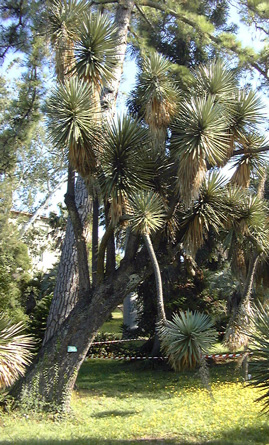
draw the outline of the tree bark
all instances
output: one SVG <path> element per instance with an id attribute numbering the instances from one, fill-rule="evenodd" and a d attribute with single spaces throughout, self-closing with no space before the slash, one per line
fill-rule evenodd
<path id="1" fill-rule="evenodd" d="M 47 326 L 43 342 L 44 345 L 54 334 L 62 323 L 68 316 L 78 300 L 78 269 L 76 244 L 74 234 L 70 217 L 69 216 L 67 223 L 67 228 L 60 261 L 58 269 L 57 279 L 53 297 L 47 322 Z M 84 236 L 88 239 L 88 217 L 92 207 L 92 201 L 88 194 L 86 187 L 82 178 L 78 176 L 76 183 L 75 198 L 76 196 L 76 206 L 77 206 L 84 232 Z"/>
<path id="2" fill-rule="evenodd" d="M 69 409 L 71 393 L 80 367 L 85 358 L 90 345 L 96 333 L 111 312 L 151 271 L 146 267 L 145 255 L 136 254 L 138 247 L 137 239 L 131 236 L 125 256 L 119 268 L 115 273 L 112 280 L 107 281 L 94 290 L 80 298 L 74 308 L 60 326 L 54 336 L 49 339 L 40 351 L 35 361 L 28 371 L 25 377 L 18 382 L 11 390 L 11 394 L 30 406 L 32 400 L 39 405 L 40 409 L 46 409 L 66 411 Z M 68 352 L 68 346 L 75 348 L 75 352 Z"/>
<path id="3" fill-rule="evenodd" d="M 244 333 L 245 329 L 249 323 L 249 318 L 251 314 L 251 296 L 255 275 L 256 270 L 260 254 L 256 252 L 252 256 L 250 262 L 246 279 L 243 292 L 238 306 L 234 313 L 231 316 L 225 335 L 224 341 L 228 346 L 231 351 L 235 351 L 242 346 L 246 346 L 248 342 L 248 337 Z"/>

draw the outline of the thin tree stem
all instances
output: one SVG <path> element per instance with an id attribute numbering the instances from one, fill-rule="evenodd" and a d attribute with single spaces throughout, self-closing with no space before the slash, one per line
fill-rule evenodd
<path id="1" fill-rule="evenodd" d="M 166 317 L 164 308 L 163 295 L 162 281 L 160 269 L 154 249 L 149 235 L 145 234 L 143 237 L 151 260 L 154 272 L 155 280 L 156 284 L 157 300 L 157 314 L 158 322 L 164 322 L 166 321 Z"/>

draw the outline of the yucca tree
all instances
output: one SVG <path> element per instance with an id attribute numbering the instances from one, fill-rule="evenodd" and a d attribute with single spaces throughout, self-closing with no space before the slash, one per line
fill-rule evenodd
<path id="1" fill-rule="evenodd" d="M 58 80 L 63 82 L 66 78 L 71 76 L 71 68 L 74 62 L 74 41 L 76 40 L 79 27 L 87 12 L 87 2 L 84 0 L 52 0 L 48 2 L 48 26 L 47 31 L 48 37 L 55 52 L 55 67 Z"/>
<path id="2" fill-rule="evenodd" d="M 111 217 L 115 226 L 118 223 L 119 219 L 126 210 L 125 207 L 128 202 L 128 196 L 133 192 L 149 185 L 150 179 L 153 173 L 154 166 L 150 164 L 146 165 L 144 156 L 145 152 L 149 150 L 149 135 L 147 129 L 141 125 L 139 121 L 125 115 L 114 120 L 105 130 L 105 134 L 102 153 L 100 158 L 101 162 L 100 177 L 100 182 L 102 191 L 105 199 L 111 199 Z"/>
<path id="3" fill-rule="evenodd" d="M 95 170 L 96 158 L 95 152 L 100 134 L 100 115 L 98 115 L 96 104 L 93 99 L 92 90 L 90 85 L 81 81 L 77 77 L 73 77 L 64 84 L 60 83 L 53 91 L 47 104 L 48 127 L 52 144 L 58 148 L 67 152 L 71 166 L 79 172 L 83 177 L 87 177 Z"/>
<path id="4" fill-rule="evenodd" d="M 188 204 L 199 195 L 199 190 L 208 168 L 223 166 L 231 156 L 237 150 L 241 153 L 242 148 L 246 145 L 249 135 L 255 131 L 256 125 L 261 121 L 263 117 L 261 100 L 257 94 L 251 91 L 247 93 L 238 89 L 234 76 L 229 69 L 221 62 L 214 62 L 209 65 L 202 66 L 193 72 L 195 80 L 193 87 L 186 93 L 179 106 L 177 114 L 171 127 L 172 134 L 171 141 L 171 150 L 178 164 L 178 185 L 182 200 Z M 253 157 L 256 152 L 253 146 Z"/>
<path id="5" fill-rule="evenodd" d="M 235 215 L 233 219 L 228 221 L 227 234 L 223 244 L 229 249 L 229 253 L 233 273 L 239 277 L 241 282 L 240 299 L 238 306 L 234 310 L 229 322 L 225 336 L 225 341 L 232 350 L 248 343 L 248 337 L 243 334 L 248 326 L 251 314 L 251 297 L 256 270 L 259 262 L 265 259 L 268 255 L 268 243 L 269 239 L 268 222 L 268 211 L 263 200 L 258 196 L 244 192 L 238 188 L 233 192 L 229 191 L 228 196 L 229 203 L 234 200 Z"/>
<path id="6" fill-rule="evenodd" d="M 173 79 L 171 73 L 171 63 L 160 54 L 155 51 L 143 58 L 141 65 L 141 71 L 137 77 L 137 87 L 132 93 L 132 98 L 129 102 L 131 110 L 138 111 L 139 114 L 149 126 L 151 132 L 155 140 L 155 145 L 156 149 L 164 150 L 164 146 L 167 130 L 172 120 L 176 113 L 179 100 L 179 92 Z"/>
<path id="7" fill-rule="evenodd" d="M 108 17 L 100 14 L 89 14 L 84 17 L 80 27 L 78 37 L 75 42 L 74 49 L 75 63 L 74 70 L 80 78 L 94 85 L 95 89 L 100 93 L 101 88 L 113 77 L 113 71 L 116 65 L 117 56 L 115 53 L 115 47 L 117 43 L 117 29 L 110 21 Z"/>
<path id="8" fill-rule="evenodd" d="M 255 176 L 257 176 L 260 180 L 264 177 L 264 173 L 266 165 L 266 155 L 261 152 L 266 143 L 266 139 L 262 136 L 256 133 L 250 133 L 245 135 L 243 141 L 241 141 L 241 155 L 235 156 L 235 171 L 231 179 L 231 182 L 245 188 L 249 187 L 251 178 L 255 171 Z"/>
<path id="9" fill-rule="evenodd" d="M 130 195 L 148 186 L 153 175 L 154 165 L 144 162 L 144 155 L 149 149 L 149 137 L 147 129 L 143 127 L 139 121 L 128 116 L 124 116 L 111 122 L 104 131 L 103 145 L 100 157 L 100 166 L 98 170 L 98 177 L 99 181 L 105 208 L 109 210 L 106 232 L 101 242 L 99 247 L 97 267 L 97 278 L 100 283 L 104 278 L 104 262 L 105 252 L 108 242 L 108 233 L 110 237 L 117 226 L 127 221 L 130 207 L 129 200 Z"/>
<path id="10" fill-rule="evenodd" d="M 196 367 L 197 365 L 201 366 L 204 357 L 209 351 L 216 341 L 217 337 L 217 333 L 213 322 L 208 315 L 195 311 L 193 312 L 188 310 L 185 312 L 179 312 L 179 314 L 173 314 L 172 321 L 168 321 L 162 326 L 158 330 L 161 341 L 162 350 L 167 354 L 169 361 L 174 370 L 180 371 L 187 368 L 191 369 Z"/>
<path id="11" fill-rule="evenodd" d="M 3 314 L 0 314 L 0 389 L 10 386 L 21 376 L 25 374 L 26 367 L 30 364 L 33 354 L 31 351 L 34 347 L 34 339 L 28 335 L 23 334 L 24 328 L 22 323 L 13 324 L 5 318 Z"/>
<path id="12" fill-rule="evenodd" d="M 188 310 L 185 312 L 174 313 L 172 316 L 172 321 L 167 321 L 162 325 L 158 324 L 158 333 L 161 343 L 161 350 L 168 356 L 168 360 L 173 369 L 177 371 L 181 371 L 185 369 L 192 369 L 198 366 L 201 380 L 203 384 L 207 389 L 213 399 L 209 378 L 209 373 L 206 361 L 206 355 L 215 343 L 217 339 L 217 333 L 213 322 L 208 315 L 195 311 L 193 312 Z"/>
<path id="13" fill-rule="evenodd" d="M 134 193 L 130 198 L 131 213 L 130 222 L 133 231 L 142 235 L 150 257 L 154 272 L 156 285 L 157 301 L 157 321 L 161 324 L 165 323 L 166 318 L 163 299 L 163 292 L 160 268 L 158 262 L 151 239 L 150 235 L 159 229 L 163 227 L 165 219 L 165 213 L 163 203 L 160 197 L 151 190 Z"/>
<path id="14" fill-rule="evenodd" d="M 208 168 L 207 163 L 213 166 L 217 166 L 223 162 L 226 156 L 229 139 L 227 132 L 228 121 L 219 103 L 216 103 L 214 95 L 206 97 L 197 97 L 187 98 L 181 102 L 177 116 L 173 122 L 172 129 L 171 148 L 175 157 L 178 161 L 178 185 L 181 198 L 188 204 L 199 195 L 199 190 Z"/>
<path id="15" fill-rule="evenodd" d="M 226 195 L 226 191 L 227 179 L 218 172 L 213 171 L 205 178 L 202 184 L 199 197 L 187 211 L 182 207 L 180 213 L 180 227 L 182 231 L 184 244 L 187 251 L 195 257 L 197 250 L 202 247 L 210 230 L 213 230 L 217 236 L 226 226 L 228 218 L 228 212 L 231 212 L 231 206 L 228 206 L 225 195 Z"/>
<path id="16" fill-rule="evenodd" d="M 252 322 L 247 332 L 250 342 L 249 347 L 249 351 L 253 354 L 251 358 L 250 369 L 251 376 L 250 385 L 259 388 L 263 394 L 257 400 L 264 402 L 264 410 L 269 411 L 269 317 L 268 304 L 263 307 L 261 304 L 254 308 L 253 313 Z"/>

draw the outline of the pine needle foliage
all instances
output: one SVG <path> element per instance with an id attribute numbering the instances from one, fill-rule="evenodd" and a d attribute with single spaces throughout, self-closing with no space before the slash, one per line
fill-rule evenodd
<path id="1" fill-rule="evenodd" d="M 29 365 L 33 356 L 32 352 L 30 352 L 34 347 L 34 339 L 28 335 L 23 334 L 24 327 L 22 323 L 13 324 L 5 318 L 2 313 L 0 316 L 0 389 L 10 386 L 18 379 L 18 377 L 23 375 L 27 366 Z"/>
<path id="2" fill-rule="evenodd" d="M 47 104 L 48 128 L 51 142 L 56 148 L 64 150 L 69 149 L 69 159 L 72 167 L 78 171 L 83 177 L 87 177 L 95 169 L 95 154 L 94 150 L 100 137 L 99 114 L 98 116 L 96 105 L 93 99 L 92 90 L 91 86 L 75 77 L 73 77 L 64 84 L 60 83 L 53 91 L 51 96 Z"/>
<path id="3" fill-rule="evenodd" d="M 165 325 L 161 326 L 158 331 L 161 342 L 161 347 L 164 353 L 167 354 L 169 362 L 174 370 L 179 371 L 187 368 L 191 369 L 201 364 L 203 357 L 213 345 L 217 338 L 217 333 L 213 326 L 214 326 L 213 322 L 208 315 L 195 311 L 193 312 L 188 310 L 185 312 L 182 311 L 177 314 L 173 314 L 172 321 L 166 321 Z"/>
<path id="4" fill-rule="evenodd" d="M 264 411 L 269 411 L 269 311 L 268 313 L 269 308 L 268 304 L 264 308 L 261 304 L 254 309 L 254 315 L 252 321 L 252 327 L 248 333 L 250 340 L 250 350 L 253 354 L 250 365 L 251 378 L 250 385 L 258 388 L 262 391 L 262 395 L 256 400 L 264 402 Z"/>

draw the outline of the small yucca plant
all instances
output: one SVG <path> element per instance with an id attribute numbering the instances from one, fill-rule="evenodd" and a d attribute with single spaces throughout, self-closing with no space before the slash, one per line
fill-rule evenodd
<path id="1" fill-rule="evenodd" d="M 30 351 L 34 346 L 34 340 L 28 335 L 23 334 L 24 327 L 22 323 L 13 324 L 2 315 L 0 315 L 0 389 L 7 387 L 12 385 L 18 377 L 24 374 L 26 366 L 30 364 L 33 355 Z"/>
<path id="2" fill-rule="evenodd" d="M 161 347 L 165 354 L 167 354 L 169 362 L 174 370 L 182 370 L 188 368 L 192 369 L 198 365 L 202 366 L 205 360 L 204 357 L 205 355 L 215 342 L 217 338 L 217 333 L 213 326 L 213 322 L 208 315 L 195 311 L 193 312 L 188 310 L 185 312 L 181 312 L 178 314 L 173 314 L 172 321 L 167 321 L 164 325 L 159 328 L 159 335 L 161 342 Z"/>
<path id="3" fill-rule="evenodd" d="M 251 378 L 250 385 L 258 388 L 262 391 L 262 395 L 256 400 L 264 402 L 264 411 L 269 412 L 269 310 L 269 304 L 265 307 L 259 306 L 255 308 L 252 327 L 249 333 L 250 341 L 249 349 L 253 354 L 249 369 L 252 377 Z"/>

